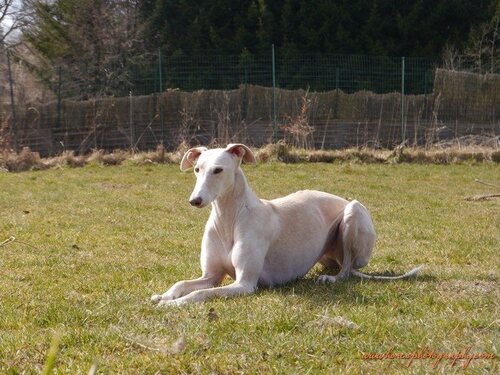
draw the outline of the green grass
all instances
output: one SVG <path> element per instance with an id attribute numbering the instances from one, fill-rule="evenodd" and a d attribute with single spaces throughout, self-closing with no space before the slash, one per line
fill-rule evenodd
<path id="1" fill-rule="evenodd" d="M 362 353 L 392 351 L 409 353 L 428 348 L 436 352 L 453 353 L 470 347 L 471 352 L 497 353 L 499 333 L 498 308 L 499 295 L 498 282 L 500 230 L 499 200 L 470 202 L 462 199 L 469 195 L 494 192 L 492 188 L 474 182 L 475 178 L 499 184 L 500 166 L 491 164 L 439 166 L 435 165 L 285 164 L 273 163 L 244 168 L 250 183 L 261 198 L 275 198 L 303 188 L 317 189 L 360 200 L 371 210 L 378 234 L 377 246 L 365 272 L 403 272 L 422 263 L 426 267 L 417 279 L 392 282 L 361 281 L 354 279 L 335 285 L 315 285 L 314 280 L 323 270 L 317 265 L 304 279 L 274 290 L 261 290 L 250 296 L 171 308 L 158 309 L 148 302 L 151 294 L 165 291 L 175 281 L 199 276 L 199 245 L 209 209 L 197 210 L 186 202 L 195 181 L 192 174 L 181 174 L 174 165 L 102 167 L 94 164 L 81 169 L 61 169 L 13 174 L 0 172 L 0 242 L 14 235 L 18 240 L 0 247 L 0 372 L 42 372 L 54 337 L 60 340 L 54 371 L 62 373 L 86 373 L 95 362 L 100 373 L 364 373 L 429 373 L 463 373 L 461 368 L 442 361 L 434 371 L 430 360 L 419 360 L 406 370 L 404 360 L 362 361 Z M 469 373 L 498 373 L 498 360 L 474 360 L 468 368 Z M 331 322 L 338 315 L 359 325 L 355 330 Z"/>

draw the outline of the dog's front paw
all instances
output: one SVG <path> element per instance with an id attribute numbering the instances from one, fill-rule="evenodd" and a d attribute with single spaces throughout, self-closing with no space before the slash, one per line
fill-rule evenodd
<path id="1" fill-rule="evenodd" d="M 335 283 L 337 280 L 338 279 L 334 276 L 326 275 L 321 275 L 316 279 L 316 283 L 319 284 Z"/>
<path id="2" fill-rule="evenodd" d="M 152 294 L 150 301 L 151 299 L 151 302 L 155 304 L 160 302 L 162 298 L 162 295 L 154 294 L 153 296 Z"/>
<path id="3" fill-rule="evenodd" d="M 153 304 L 157 304 L 162 302 L 163 301 L 170 301 L 176 299 L 172 296 L 171 296 L 168 292 L 161 295 L 159 295 L 155 294 L 151 296 L 151 299 L 150 299 Z"/>
<path id="4" fill-rule="evenodd" d="M 174 306 L 178 306 L 183 303 L 179 300 L 169 299 L 171 300 L 163 299 L 158 302 L 157 307 L 161 308 L 164 307 Z"/>

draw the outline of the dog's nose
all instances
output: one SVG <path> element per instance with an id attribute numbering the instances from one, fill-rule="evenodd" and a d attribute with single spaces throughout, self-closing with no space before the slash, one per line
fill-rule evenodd
<path id="1" fill-rule="evenodd" d="M 191 199 L 189 202 L 192 206 L 199 207 L 200 207 L 202 203 L 202 198 L 200 197 L 196 197 L 198 198 Z"/>

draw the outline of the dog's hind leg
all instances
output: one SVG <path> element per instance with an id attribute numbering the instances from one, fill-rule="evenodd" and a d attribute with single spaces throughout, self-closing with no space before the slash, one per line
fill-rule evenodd
<path id="1" fill-rule="evenodd" d="M 336 248 L 332 250 L 341 268 L 340 272 L 336 276 L 326 275 L 319 276 L 317 281 L 320 283 L 331 283 L 348 278 L 353 268 L 357 269 L 367 264 L 370 258 L 375 242 L 376 235 L 371 218 L 366 208 L 357 201 L 353 200 L 344 209 L 342 220 L 339 225 L 337 235 L 332 244 Z"/>

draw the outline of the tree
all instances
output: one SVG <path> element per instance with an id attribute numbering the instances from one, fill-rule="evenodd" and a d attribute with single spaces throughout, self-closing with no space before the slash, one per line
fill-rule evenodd
<path id="1" fill-rule="evenodd" d="M 39 60 L 29 66 L 47 83 L 57 80 L 60 68 L 64 82 L 72 82 L 65 95 L 95 96 L 100 95 L 125 95 L 131 90 L 135 93 L 149 93 L 154 91 L 151 84 L 143 89 L 141 85 L 157 71 L 157 52 L 160 47 L 171 72 L 182 71 L 178 82 L 170 82 L 163 76 L 172 87 L 200 88 L 196 77 L 202 76 L 234 82 L 242 72 L 232 72 L 219 79 L 216 74 L 207 74 L 207 68 L 229 72 L 231 67 L 223 68 L 217 60 L 206 58 L 209 54 L 241 56 L 241 61 L 262 61 L 263 65 L 270 56 L 270 45 L 275 44 L 278 65 L 286 62 L 290 68 L 282 77 L 306 73 L 315 64 L 305 64 L 304 55 L 335 54 L 421 57 L 440 58 L 445 46 L 469 55 L 484 72 L 486 60 L 489 65 L 488 71 L 495 71 L 498 61 L 498 0 L 405 0 L 397 2 L 388 0 L 165 0 L 24 0 L 29 14 L 27 26 L 23 27 L 23 37 Z M 4 0 L 4 4 L 11 4 L 16 0 Z M 189 59 L 202 54 L 203 59 Z M 213 87 L 226 87 L 216 82 Z"/>
<path id="2" fill-rule="evenodd" d="M 33 11 L 29 25 L 23 31 L 24 40 L 34 49 L 39 61 L 31 66 L 44 81 L 49 82 L 57 78 L 60 69 L 65 82 L 71 81 L 73 85 L 63 87 L 68 91 L 64 94 L 79 96 L 123 95 L 134 88 L 134 77 L 135 69 L 147 62 L 148 58 L 141 35 L 141 28 L 138 22 L 138 10 L 139 2 L 135 0 L 57 0 L 53 2 L 34 1 L 30 4 Z"/>
<path id="3" fill-rule="evenodd" d="M 0 49 L 2 50 L 5 48 L 17 43 L 17 39 L 12 37 L 25 25 L 26 19 L 26 15 L 23 11 L 19 1 L 13 0 L 0 0 Z"/>
<path id="4" fill-rule="evenodd" d="M 278 38 L 280 6 L 276 6 L 277 1 L 255 0 L 244 0 L 240 1 L 226 0 L 200 1 L 184 0 L 147 0 L 142 2 L 141 14 L 146 24 L 146 38 L 156 44 L 156 48 L 161 45 L 172 55 L 176 50 L 188 54 L 194 54 L 203 51 L 214 51 L 225 54 L 239 54 L 245 49 L 253 53 L 262 48 L 267 48 Z"/>
<path id="5" fill-rule="evenodd" d="M 480 74 L 489 72 L 490 73 L 498 73 L 500 58 L 500 53 L 498 48 L 498 44 L 500 40 L 500 31 L 499 27 L 500 23 L 500 2 L 497 2 L 495 10 L 491 19 L 472 28 L 469 38 L 468 45 L 465 49 L 465 56 L 472 60 L 475 70 Z"/>
<path id="6" fill-rule="evenodd" d="M 395 56 L 439 57 L 446 43 L 462 49 L 472 28 L 490 20 L 492 9 L 498 0 L 416 0 L 412 1 L 374 0 L 244 0 L 235 2 L 230 0 L 197 1 L 189 0 L 143 0 L 141 4 L 141 15 L 148 26 L 146 30 L 147 39 L 166 48 L 171 53 L 179 49 L 188 54 L 211 50 L 226 54 L 239 54 L 244 48 L 253 53 L 263 49 L 267 51 L 272 43 L 284 54 L 296 50 L 317 53 L 357 54 Z"/>

